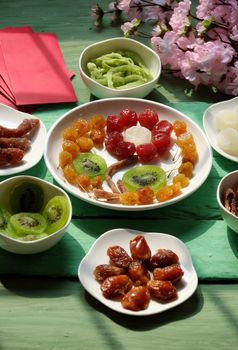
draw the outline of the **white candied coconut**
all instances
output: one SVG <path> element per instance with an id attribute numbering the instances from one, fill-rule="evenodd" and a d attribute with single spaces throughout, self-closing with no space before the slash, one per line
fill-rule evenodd
<path id="1" fill-rule="evenodd" d="M 134 143 L 136 147 L 139 145 L 152 142 L 151 141 L 151 131 L 148 129 L 139 125 L 135 125 L 137 126 L 133 126 L 127 129 L 126 130 L 124 134 L 124 141 L 130 142 Z"/>
<path id="2" fill-rule="evenodd" d="M 219 111 L 218 110 L 216 117 L 216 126 L 218 130 L 221 130 L 225 128 L 233 128 L 237 130 L 238 130 L 238 109 L 228 110 L 224 110 L 226 109 Z"/>
<path id="3" fill-rule="evenodd" d="M 237 130 L 233 128 L 223 128 L 219 133 L 217 137 L 217 141 L 218 145 L 222 150 L 231 155 L 238 156 L 238 130 Z"/>

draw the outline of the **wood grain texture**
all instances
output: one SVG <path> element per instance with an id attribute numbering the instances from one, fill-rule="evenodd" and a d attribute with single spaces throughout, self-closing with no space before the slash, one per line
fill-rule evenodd
<path id="1" fill-rule="evenodd" d="M 117 350 L 170 349 L 182 350 L 187 349 L 215 349 L 220 350 L 236 348 L 237 343 L 238 309 L 238 303 L 237 299 L 238 285 L 200 285 L 194 295 L 188 300 L 179 306 L 166 312 L 144 318 L 130 317 L 110 311 L 84 291 L 79 282 L 68 282 L 59 280 L 25 279 L 3 279 L 0 288 L 0 307 L 1 313 L 0 350 L 31 350 L 35 349 L 54 350 L 64 349 L 77 350 L 90 350 L 94 348 L 106 350 Z"/>

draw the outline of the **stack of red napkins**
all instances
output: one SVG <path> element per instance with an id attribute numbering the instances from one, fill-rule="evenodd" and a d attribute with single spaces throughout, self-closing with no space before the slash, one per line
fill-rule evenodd
<path id="1" fill-rule="evenodd" d="M 63 56 L 61 51 L 55 34 L 43 33 L 34 33 L 31 27 L 23 27 L 17 28 L 9 27 L 0 30 L 0 103 L 4 103 L 16 109 L 23 109 L 27 106 L 52 103 L 57 103 L 76 102 L 77 100 L 70 78 L 75 74 L 68 71 L 65 65 Z"/>

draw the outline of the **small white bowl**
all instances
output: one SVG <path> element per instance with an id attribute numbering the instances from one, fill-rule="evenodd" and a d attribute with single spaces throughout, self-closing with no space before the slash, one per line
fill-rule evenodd
<path id="1" fill-rule="evenodd" d="M 148 95 L 157 84 L 161 71 L 161 62 L 158 54 L 156 54 L 153 50 L 137 41 L 126 38 L 112 38 L 91 45 L 84 49 L 79 58 L 79 69 L 82 80 L 94 96 L 101 98 L 128 97 L 142 98 Z M 87 64 L 91 59 L 119 50 L 126 50 L 131 51 L 139 55 L 150 72 L 153 78 L 152 80 L 142 85 L 135 87 L 121 90 L 109 88 L 102 85 L 89 77 L 87 69 Z"/>
<path id="2" fill-rule="evenodd" d="M 238 186 L 238 170 L 237 170 L 228 174 L 222 178 L 218 186 L 217 191 L 217 201 L 223 218 L 226 223 L 234 232 L 238 233 L 238 217 L 230 212 L 223 204 L 223 200 L 222 198 L 224 191 L 225 190 L 229 188 L 234 188 Z"/>
<path id="3" fill-rule="evenodd" d="M 30 181 L 35 183 L 41 187 L 44 193 L 44 198 L 45 204 L 53 197 L 57 195 L 62 195 L 66 197 L 68 202 L 69 208 L 69 215 L 68 219 L 66 223 L 62 228 L 46 237 L 38 240 L 32 241 L 22 241 L 12 238 L 0 233 L 0 247 L 10 252 L 20 254 L 33 254 L 42 252 L 52 247 L 62 238 L 65 233 L 67 228 L 70 223 L 72 216 L 72 206 L 69 197 L 65 191 L 58 187 L 41 179 L 31 176 L 26 176 L 16 176 L 8 179 L 0 183 L 0 207 L 5 208 L 10 211 L 9 204 L 9 194 L 12 188 L 16 185 L 24 181 Z"/>

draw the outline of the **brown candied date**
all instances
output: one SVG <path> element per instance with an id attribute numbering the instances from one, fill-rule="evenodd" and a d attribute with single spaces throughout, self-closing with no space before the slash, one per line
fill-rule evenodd
<path id="1" fill-rule="evenodd" d="M 101 286 L 101 290 L 103 294 L 103 296 L 107 298 L 108 299 L 119 296 L 124 295 L 133 287 L 132 282 L 128 276 L 126 275 L 120 275 L 116 276 L 112 276 L 108 277 L 102 282 Z"/>
<path id="2" fill-rule="evenodd" d="M 153 270 L 156 268 L 161 267 L 165 267 L 170 265 L 179 263 L 179 257 L 173 251 L 166 249 L 158 249 L 156 253 L 152 256 L 149 262 L 149 269 Z"/>
<path id="3" fill-rule="evenodd" d="M 150 299 L 150 294 L 147 288 L 143 286 L 138 286 L 133 288 L 123 297 L 121 301 L 122 305 L 125 309 L 128 309 L 134 311 L 138 311 L 146 309 L 148 307 L 151 297 Z"/>
<path id="4" fill-rule="evenodd" d="M 131 258 L 123 248 L 119 246 L 112 246 L 108 248 L 107 253 L 112 263 L 116 265 L 117 267 L 126 268 L 127 268 L 132 261 L 132 259 Z"/>
<path id="5" fill-rule="evenodd" d="M 177 298 L 177 291 L 176 289 L 170 281 L 153 280 L 149 280 L 151 281 L 148 281 L 147 286 L 151 295 L 152 296 L 161 301 L 164 301 L 173 299 Z"/>
<path id="6" fill-rule="evenodd" d="M 147 283 L 150 279 L 150 275 L 146 268 L 144 266 L 141 260 L 135 260 L 131 262 L 128 268 L 127 272 L 132 281 L 133 281 L 134 285 L 138 286 L 141 285 L 146 285 Z"/>
<path id="7" fill-rule="evenodd" d="M 130 241 L 130 248 L 131 254 L 133 259 L 144 260 L 149 260 L 151 256 L 151 251 L 145 239 L 142 235 L 139 235 L 134 238 L 134 239 Z"/>
<path id="8" fill-rule="evenodd" d="M 119 267 L 107 264 L 103 264 L 96 266 L 96 267 L 94 271 L 94 275 L 96 279 L 98 282 L 102 282 L 104 280 L 108 277 L 122 274 L 124 273 L 124 269 L 120 268 Z"/>
<path id="9" fill-rule="evenodd" d="M 181 267 L 177 264 L 175 264 L 161 268 L 155 268 L 153 271 L 153 276 L 155 280 L 171 281 L 173 283 L 178 282 L 182 277 L 184 273 Z"/>

